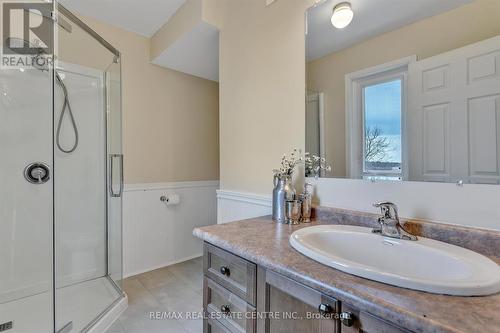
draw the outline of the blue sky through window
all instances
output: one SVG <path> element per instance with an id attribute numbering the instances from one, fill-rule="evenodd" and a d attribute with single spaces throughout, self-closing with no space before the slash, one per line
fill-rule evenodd
<path id="1" fill-rule="evenodd" d="M 401 80 L 396 80 L 364 87 L 365 127 L 372 129 L 378 128 L 380 132 L 380 137 L 384 137 L 388 145 L 383 156 L 378 158 L 380 161 L 401 163 Z"/>

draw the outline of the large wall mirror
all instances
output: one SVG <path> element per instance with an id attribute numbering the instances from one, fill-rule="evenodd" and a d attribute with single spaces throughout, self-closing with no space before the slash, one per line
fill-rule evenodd
<path id="1" fill-rule="evenodd" d="M 339 0 L 325 0 L 307 11 L 306 62 L 306 149 L 309 153 L 324 157 L 333 170 L 320 176 L 327 177 L 378 180 L 447 182 L 493 184 L 500 184 L 500 0 L 494 0 L 352 0 L 346 3 Z"/>

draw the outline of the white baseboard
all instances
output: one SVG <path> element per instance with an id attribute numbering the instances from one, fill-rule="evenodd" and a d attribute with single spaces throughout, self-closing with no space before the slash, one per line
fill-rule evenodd
<path id="1" fill-rule="evenodd" d="M 147 270 L 143 270 L 135 272 L 128 272 L 127 275 L 124 275 L 124 278 L 132 277 L 140 274 L 148 272 L 154 270 L 163 268 L 169 266 L 173 265 L 186 261 L 200 257 L 203 255 L 203 252 L 199 252 L 198 254 L 193 255 L 176 260 L 163 263 L 153 267 L 148 268 Z"/>
<path id="2" fill-rule="evenodd" d="M 124 276 L 126 277 L 138 274 L 200 256 L 202 252 L 202 242 L 192 235 L 192 229 L 216 223 L 216 191 L 219 186 L 219 181 L 192 181 L 188 182 L 156 183 L 150 184 L 130 184 L 125 186 L 123 198 L 123 248 Z M 160 201 L 160 196 L 179 195 L 180 203 L 176 205 L 167 205 Z"/>
<path id="3" fill-rule="evenodd" d="M 271 196 L 267 196 L 247 193 L 231 191 L 217 190 L 217 223 L 220 224 L 240 220 L 267 215 L 271 215 L 272 205 L 272 201 Z"/>

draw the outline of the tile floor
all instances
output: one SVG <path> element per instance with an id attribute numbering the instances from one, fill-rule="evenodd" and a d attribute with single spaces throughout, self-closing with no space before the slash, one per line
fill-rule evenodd
<path id="1" fill-rule="evenodd" d="M 128 296 L 128 308 L 106 333 L 202 333 L 202 320 L 186 319 L 176 319 L 154 320 L 150 319 L 150 312 L 202 312 L 202 284 L 203 278 L 202 257 L 138 275 L 124 280 L 124 289 Z"/>

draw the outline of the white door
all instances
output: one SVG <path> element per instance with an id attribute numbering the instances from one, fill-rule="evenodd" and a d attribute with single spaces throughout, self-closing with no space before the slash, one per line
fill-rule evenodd
<path id="1" fill-rule="evenodd" d="M 323 93 L 312 93 L 307 95 L 306 104 L 306 152 L 319 156 L 324 156 L 324 152 L 323 131 L 322 127 L 323 125 Z"/>
<path id="2" fill-rule="evenodd" d="M 408 131 L 410 180 L 455 182 L 461 180 L 467 183 L 500 183 L 500 35 L 493 38 L 413 63 L 409 67 L 409 94 Z"/>

